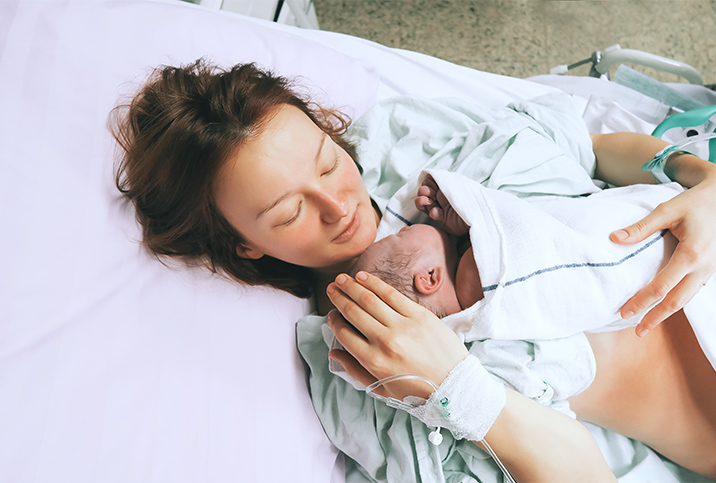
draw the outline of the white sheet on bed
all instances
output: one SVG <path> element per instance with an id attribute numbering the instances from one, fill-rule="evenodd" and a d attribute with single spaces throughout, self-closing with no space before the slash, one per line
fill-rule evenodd
<path id="1" fill-rule="evenodd" d="M 0 481 L 330 481 L 337 451 L 323 433 L 310 404 L 302 365 L 295 348 L 294 321 L 310 309 L 308 302 L 268 289 L 244 289 L 202 270 L 169 269 L 139 248 L 140 234 L 131 209 L 121 204 L 112 182 L 114 147 L 105 122 L 120 93 L 132 91 L 153 65 L 191 61 L 203 55 L 225 65 L 254 60 L 288 75 L 304 75 L 317 95 L 359 114 L 374 102 L 378 76 L 370 66 L 321 45 L 232 15 L 219 15 L 185 4 L 126 2 L 29 2 L 0 3 L 0 216 L 3 236 L 0 275 Z M 361 88 L 350 87 L 348 81 L 357 81 Z"/>
<path id="2" fill-rule="evenodd" d="M 177 2 L 143 1 L 5 1 L 0 2 L 0 223 L 3 237 L 0 258 L 0 481 L 202 481 L 325 482 L 342 480 L 336 449 L 325 436 L 313 412 L 295 342 L 295 319 L 311 310 L 308 302 L 268 289 L 247 289 L 198 269 L 165 266 L 139 248 L 140 233 L 131 208 L 121 203 L 112 182 L 114 144 L 106 127 L 107 115 L 122 94 L 132 93 L 155 65 L 189 62 L 203 56 L 225 66 L 253 60 L 288 76 L 301 75 L 317 100 L 343 108 L 357 117 L 378 99 L 397 94 L 466 97 L 494 106 L 548 92 L 552 87 L 475 71 L 422 55 L 389 49 L 357 38 L 317 31 L 306 31 Z"/>

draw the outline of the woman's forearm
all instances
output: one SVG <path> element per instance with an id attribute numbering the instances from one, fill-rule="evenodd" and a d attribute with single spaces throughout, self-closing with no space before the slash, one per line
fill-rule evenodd
<path id="1" fill-rule="evenodd" d="M 656 180 L 651 173 L 641 171 L 641 166 L 652 159 L 656 154 L 669 144 L 665 141 L 649 135 L 637 133 L 592 134 L 593 150 L 597 159 L 596 178 L 614 185 L 621 186 L 640 183 L 655 184 Z M 668 158 L 665 168 L 665 172 L 669 178 L 680 183 L 684 187 L 689 188 L 708 178 L 716 179 L 716 166 L 695 156 L 676 152 Z"/>
<path id="2" fill-rule="evenodd" d="M 665 173 L 669 178 L 679 183 L 686 188 L 690 188 L 704 181 L 708 181 L 712 183 L 716 183 L 716 164 L 704 160 L 693 155 L 677 152 L 669 157 L 664 167 Z"/>
<path id="3" fill-rule="evenodd" d="M 606 463 L 595 440 L 584 426 L 574 419 L 529 399 L 514 391 L 508 389 L 506 405 L 485 438 L 516 481 L 543 481 L 547 482 L 562 481 L 617 481 Z"/>

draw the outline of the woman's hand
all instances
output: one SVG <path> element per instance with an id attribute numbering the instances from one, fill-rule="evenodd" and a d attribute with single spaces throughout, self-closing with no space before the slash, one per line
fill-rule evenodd
<path id="1" fill-rule="evenodd" d="M 341 313 L 333 312 L 329 313 L 329 324 L 339 341 L 351 354 L 333 350 L 330 356 L 338 359 L 351 374 L 366 385 L 388 376 L 407 373 L 418 374 L 429 378 L 440 385 L 448 375 L 468 354 L 466 348 L 457 336 L 431 312 L 406 297 L 374 276 L 359 272 L 354 280 L 342 273 L 327 289 L 328 296 Z M 579 422 L 512 391 L 507 391 L 506 404 L 487 435 L 493 449 L 501 458 L 510 472 L 520 480 L 539 481 L 614 481 L 613 476 L 592 437 Z M 402 383 L 398 391 L 387 394 L 400 399 L 409 394 L 428 398 L 430 390 L 421 394 L 417 388 L 407 389 Z"/>
<path id="2" fill-rule="evenodd" d="M 329 313 L 329 324 L 337 339 L 351 355 L 333 351 L 330 356 L 341 362 L 349 373 L 363 383 L 367 385 L 379 379 L 398 374 L 416 374 L 429 378 L 439 386 L 454 367 L 468 355 L 467 350 L 455 333 L 430 311 L 409 299 L 389 285 L 372 275 L 359 271 L 355 280 L 342 273 L 327 289 L 327 294 L 340 313 L 333 312 Z M 417 382 L 412 384 L 402 383 L 389 391 L 393 397 L 402 398 L 408 394 L 427 398 L 431 392 L 424 383 Z"/>
<path id="3" fill-rule="evenodd" d="M 665 319 L 682 308 L 697 293 L 716 271 L 716 179 L 708 179 L 698 184 L 659 206 L 650 214 L 640 221 L 622 230 L 612 233 L 611 238 L 615 243 L 628 244 L 640 242 L 660 230 L 667 229 L 679 240 L 678 244 L 669 262 L 650 283 L 630 299 L 621 309 L 622 318 L 629 318 L 657 301 L 662 301 L 648 312 L 637 327 L 636 332 L 638 336 L 644 336 Z"/>

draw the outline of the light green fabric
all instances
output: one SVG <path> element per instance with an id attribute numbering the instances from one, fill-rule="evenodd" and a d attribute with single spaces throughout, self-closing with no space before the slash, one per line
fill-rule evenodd
<path id="1" fill-rule="evenodd" d="M 356 391 L 350 384 L 328 372 L 328 349 L 323 340 L 320 329 L 326 317 L 308 316 L 300 320 L 298 335 L 298 348 L 309 368 L 309 385 L 314 406 L 331 441 L 352 460 L 348 464 L 347 482 L 379 481 L 398 482 L 448 482 L 496 481 L 500 473 L 487 455 L 469 441 L 455 441 L 448 431 L 442 430 L 444 440 L 439 449 L 428 442 L 428 434 L 432 430 L 405 412 L 391 408 L 361 392 Z"/>
<path id="2" fill-rule="evenodd" d="M 359 160 L 364 170 L 363 178 L 370 193 L 383 210 L 394 193 L 424 168 L 441 168 L 460 172 L 493 187 L 524 196 L 543 194 L 579 195 L 597 190 L 590 177 L 595 165 L 589 134 L 567 95 L 548 95 L 533 102 L 520 102 L 501 109 L 487 110 L 476 104 L 470 105 L 451 99 L 432 100 L 412 98 L 395 98 L 378 104 L 352 126 L 347 137 L 358 145 Z M 298 322 L 298 347 L 310 370 L 310 384 L 314 406 L 329 437 L 358 467 L 349 462 L 349 481 L 480 481 L 496 480 L 501 474 L 488 456 L 469 441 L 456 441 L 444 430 L 445 439 L 439 451 L 426 440 L 430 429 L 404 412 L 395 410 L 365 395 L 328 371 L 327 348 L 319 331 L 325 317 L 308 316 Z M 510 371 L 528 374 L 527 364 L 534 346 L 516 343 L 518 350 L 511 354 L 501 345 L 503 356 L 495 358 L 498 377 Z M 545 395 L 545 384 L 536 376 L 522 388 L 536 395 Z M 499 361 L 521 361 L 514 368 Z"/>
<path id="3" fill-rule="evenodd" d="M 404 97 L 387 100 L 372 108 L 351 127 L 346 138 L 358 144 L 358 158 L 364 170 L 363 178 L 369 192 L 382 209 L 390 198 L 416 173 L 424 169 L 436 168 L 459 172 L 491 188 L 504 190 L 522 196 L 545 194 L 579 195 L 596 191 L 590 176 L 595 170 L 595 162 L 589 134 L 571 98 L 565 94 L 550 94 L 531 101 L 516 102 L 500 109 L 486 109 L 479 105 L 453 99 L 432 100 Z"/>
<path id="4" fill-rule="evenodd" d="M 423 169 L 436 168 L 460 172 L 492 188 L 504 190 L 522 197 L 545 195 L 577 196 L 599 190 L 591 179 L 595 166 L 590 137 L 578 111 L 565 94 L 552 94 L 531 102 L 521 101 L 500 109 L 486 110 L 480 106 L 450 99 L 435 100 L 397 98 L 380 103 L 355 123 L 349 133 L 349 138 L 358 144 L 359 160 L 364 169 L 364 179 L 369 192 L 383 210 L 396 192 Z M 442 431 L 445 439 L 437 450 L 427 440 L 430 429 L 404 412 L 387 407 L 328 371 L 328 350 L 319 329 L 326 317 L 307 316 L 297 322 L 298 348 L 309 369 L 309 384 L 314 407 L 328 436 L 347 457 L 347 481 L 440 482 L 502 481 L 502 475 L 487 454 L 468 441 L 455 441 L 447 431 Z M 530 341 L 494 342 L 476 343 L 474 350 L 485 349 L 480 357 L 485 358 L 486 352 L 499 351 L 488 369 L 499 377 L 519 372 L 527 382 L 521 391 L 547 405 L 563 404 L 544 396 L 538 371 L 533 370 L 534 356 L 542 351 Z M 596 427 L 590 427 L 615 475 L 629 475 L 632 469 L 658 459 L 653 452 L 640 443 Z M 383 234 L 399 228 L 385 215 L 379 230 Z M 671 475 L 663 466 L 664 475 Z"/>
<path id="5" fill-rule="evenodd" d="M 346 456 L 346 483 L 385 482 L 449 482 L 503 482 L 501 473 L 490 457 L 473 443 L 465 440 L 456 441 L 447 430 L 443 430 L 444 441 L 437 450 L 428 441 L 429 428 L 403 411 L 391 408 L 355 389 L 348 383 L 328 371 L 328 349 L 323 340 L 320 328 L 326 317 L 306 316 L 299 321 L 297 336 L 299 350 L 309 369 L 309 387 L 314 406 L 328 437 Z M 620 481 L 629 482 L 645 481 L 643 476 L 648 475 L 648 481 L 671 482 L 708 482 L 708 479 L 660 458 L 655 452 L 642 443 L 585 422 L 586 427 L 596 439 L 608 464 Z M 507 373 L 518 371 L 523 373 L 522 386 L 516 388 L 527 395 L 558 410 L 563 410 L 564 401 L 551 400 L 551 389 L 547 386 L 544 392 L 531 393 L 543 383 L 533 366 L 541 351 L 550 349 L 543 342 L 515 341 L 486 341 L 472 345 L 469 352 L 479 357 L 489 352 L 491 361 L 485 367 L 499 378 L 514 379 Z"/>

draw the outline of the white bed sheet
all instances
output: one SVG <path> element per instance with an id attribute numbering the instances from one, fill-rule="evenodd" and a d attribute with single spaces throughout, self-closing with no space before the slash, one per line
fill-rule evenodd
<path id="1" fill-rule="evenodd" d="M 308 398 L 302 364 L 295 348 L 294 321 L 310 310 L 309 303 L 269 289 L 243 289 L 201 270 L 169 269 L 141 250 L 137 242 L 140 234 L 131 209 L 120 204 L 112 180 L 114 146 L 105 122 L 120 92 L 130 92 L 155 64 L 191 61 L 203 55 L 223 65 L 255 60 L 288 75 L 301 75 L 314 81 L 316 94 L 361 113 L 374 101 L 378 77 L 370 67 L 316 43 L 234 16 L 219 15 L 184 4 L 125 2 L 27 2 L 0 3 L 0 199 L 3 242 L 0 283 L 0 481 L 331 481 L 337 451 L 323 433 Z M 356 80 L 363 89 L 348 88 L 348 80 Z"/>
<path id="2" fill-rule="evenodd" d="M 325 482 L 342 480 L 340 460 L 313 413 L 295 344 L 294 321 L 311 310 L 310 303 L 270 289 L 242 288 L 204 270 L 162 265 L 139 247 L 140 232 L 131 208 L 120 202 L 111 177 L 116 148 L 106 126 L 107 116 L 121 94 L 131 93 L 155 65 L 189 62 L 203 56 L 225 66 L 253 60 L 288 76 L 302 75 L 315 98 L 358 116 L 378 99 L 398 94 L 470 97 L 491 106 L 536 96 L 553 87 L 480 72 L 418 54 L 392 49 L 345 35 L 302 30 L 177 2 L 145 1 L 2 1 L 0 7 L 0 224 L 3 233 L 0 260 L 0 481 L 196 481 Z"/>

